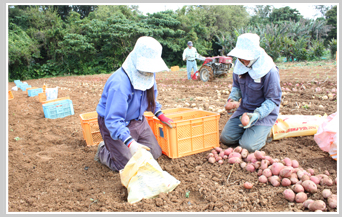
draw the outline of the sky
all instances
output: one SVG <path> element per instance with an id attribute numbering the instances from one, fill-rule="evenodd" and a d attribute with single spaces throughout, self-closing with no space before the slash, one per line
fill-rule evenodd
<path id="1" fill-rule="evenodd" d="M 315 10 L 314 5 L 313 3 L 289 3 L 288 5 L 284 4 L 270 4 L 269 2 L 269 5 L 273 5 L 275 8 L 279 8 L 289 6 L 290 8 L 294 8 L 298 10 L 300 13 L 305 18 L 313 19 L 321 16 L 318 10 Z M 176 10 L 184 6 L 186 4 L 174 3 L 142 3 L 140 4 L 136 4 L 134 5 L 139 5 L 139 10 L 143 12 L 144 14 L 149 13 L 154 13 L 159 11 L 163 11 L 167 9 L 175 11 Z M 249 5 L 247 6 L 252 7 L 255 5 L 251 4 L 243 4 L 245 5 Z M 200 3 L 204 5 L 206 3 Z M 329 5 L 333 5 L 331 4 L 326 4 Z"/>

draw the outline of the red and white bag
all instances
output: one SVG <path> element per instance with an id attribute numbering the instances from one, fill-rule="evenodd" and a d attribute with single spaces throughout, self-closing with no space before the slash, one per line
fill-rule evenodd
<path id="1" fill-rule="evenodd" d="M 337 131 L 339 128 L 339 123 L 338 114 L 337 112 L 328 116 L 319 127 L 316 134 L 314 135 L 314 139 L 318 145 L 321 149 L 322 150 L 326 152 L 329 152 L 330 156 L 335 160 L 337 160 Z"/>

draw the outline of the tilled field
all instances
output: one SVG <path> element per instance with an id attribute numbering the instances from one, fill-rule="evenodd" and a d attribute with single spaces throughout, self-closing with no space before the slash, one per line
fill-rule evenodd
<path id="1" fill-rule="evenodd" d="M 226 161 L 222 165 L 209 163 L 206 158 L 210 151 L 175 159 L 171 159 L 164 155 L 157 160 L 161 167 L 181 182 L 177 188 L 168 194 L 161 194 L 156 198 L 143 200 L 134 204 L 127 203 L 127 189 L 121 185 L 119 174 L 94 161 L 97 146 L 87 146 L 83 138 L 79 115 L 85 113 L 95 111 L 105 82 L 110 75 L 79 76 L 48 78 L 25 81 L 33 87 L 42 87 L 44 83 L 49 87 L 59 87 L 59 97 L 69 96 L 73 103 L 75 115 L 57 119 L 46 119 L 38 97 L 28 97 L 24 91 L 13 91 L 14 99 L 8 102 L 8 212 L 15 212 L 309 212 L 301 204 L 287 201 L 282 194 L 287 187 L 273 187 L 272 185 L 259 183 L 256 172 L 252 173 L 235 166 L 228 183 L 226 180 L 233 166 Z M 336 62 L 322 62 L 318 63 L 288 63 L 279 65 L 283 97 L 280 113 L 284 115 L 329 115 L 337 111 L 337 69 Z M 164 72 L 156 74 L 159 93 L 158 101 L 163 105 L 162 109 L 182 107 L 191 107 L 213 111 L 220 113 L 219 129 L 220 133 L 230 116 L 222 110 L 232 86 L 232 74 L 208 83 L 186 80 L 186 70 L 182 69 L 176 72 Z M 312 168 L 318 173 L 328 170 L 333 181 L 337 176 L 337 162 L 319 148 L 312 136 L 302 136 L 273 141 L 261 149 L 269 156 L 280 159 L 287 157 L 297 160 L 303 169 Z M 308 198 L 325 200 L 322 196 L 322 189 L 327 188 L 337 195 L 337 185 L 325 187 L 319 185 L 317 194 L 308 194 Z M 254 183 L 253 189 L 248 190 L 243 187 L 245 181 Z M 8 85 L 8 91 L 15 85 L 11 81 Z M 335 212 L 338 210 L 329 208 L 325 212 Z M 190 190 L 189 198 L 184 196 Z M 227 147 L 221 144 L 221 149 Z"/>

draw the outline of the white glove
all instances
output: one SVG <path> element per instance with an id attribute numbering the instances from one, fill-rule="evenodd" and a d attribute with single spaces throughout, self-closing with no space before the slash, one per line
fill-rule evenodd
<path id="1" fill-rule="evenodd" d="M 137 142 L 134 140 L 128 145 L 128 147 L 132 155 L 134 155 L 137 150 L 138 152 L 138 149 L 143 148 L 144 148 L 144 149 L 149 151 L 150 149 L 150 148 Z"/>

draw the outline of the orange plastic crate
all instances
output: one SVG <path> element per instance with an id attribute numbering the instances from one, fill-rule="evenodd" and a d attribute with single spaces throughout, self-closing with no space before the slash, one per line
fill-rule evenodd
<path id="1" fill-rule="evenodd" d="M 42 104 L 54 102 L 67 99 L 71 99 L 70 98 L 69 96 L 65 97 L 59 98 L 53 100 L 43 101 L 41 102 Z"/>
<path id="2" fill-rule="evenodd" d="M 193 109 L 189 108 L 172 108 L 174 109 L 170 109 L 162 110 L 163 114 L 173 114 L 183 112 L 189 111 L 193 111 Z M 144 112 L 144 115 L 146 119 L 154 134 L 155 135 L 153 124 L 153 119 L 157 119 L 156 118 L 153 113 L 148 111 L 149 112 Z"/>
<path id="3" fill-rule="evenodd" d="M 156 118 L 153 119 L 153 131 L 160 146 L 164 154 L 171 158 L 177 158 L 203 152 L 219 146 L 219 120 L 220 116 L 218 113 L 196 110 L 189 111 L 185 111 L 172 114 L 165 113 L 166 116 L 174 121 L 171 129 Z"/>
<path id="4" fill-rule="evenodd" d="M 12 91 L 8 91 L 8 100 L 10 100 L 14 99 L 14 97 Z"/>
<path id="5" fill-rule="evenodd" d="M 40 102 L 46 101 L 46 94 L 44 91 L 43 93 L 39 93 L 38 95 L 39 101 Z"/>
<path id="6" fill-rule="evenodd" d="M 98 122 L 98 115 L 96 111 L 95 112 L 91 112 L 82 114 L 80 114 L 80 118 L 83 134 L 84 139 L 86 140 L 87 146 L 94 146 L 99 144 L 103 139 L 99 129 Z"/>

